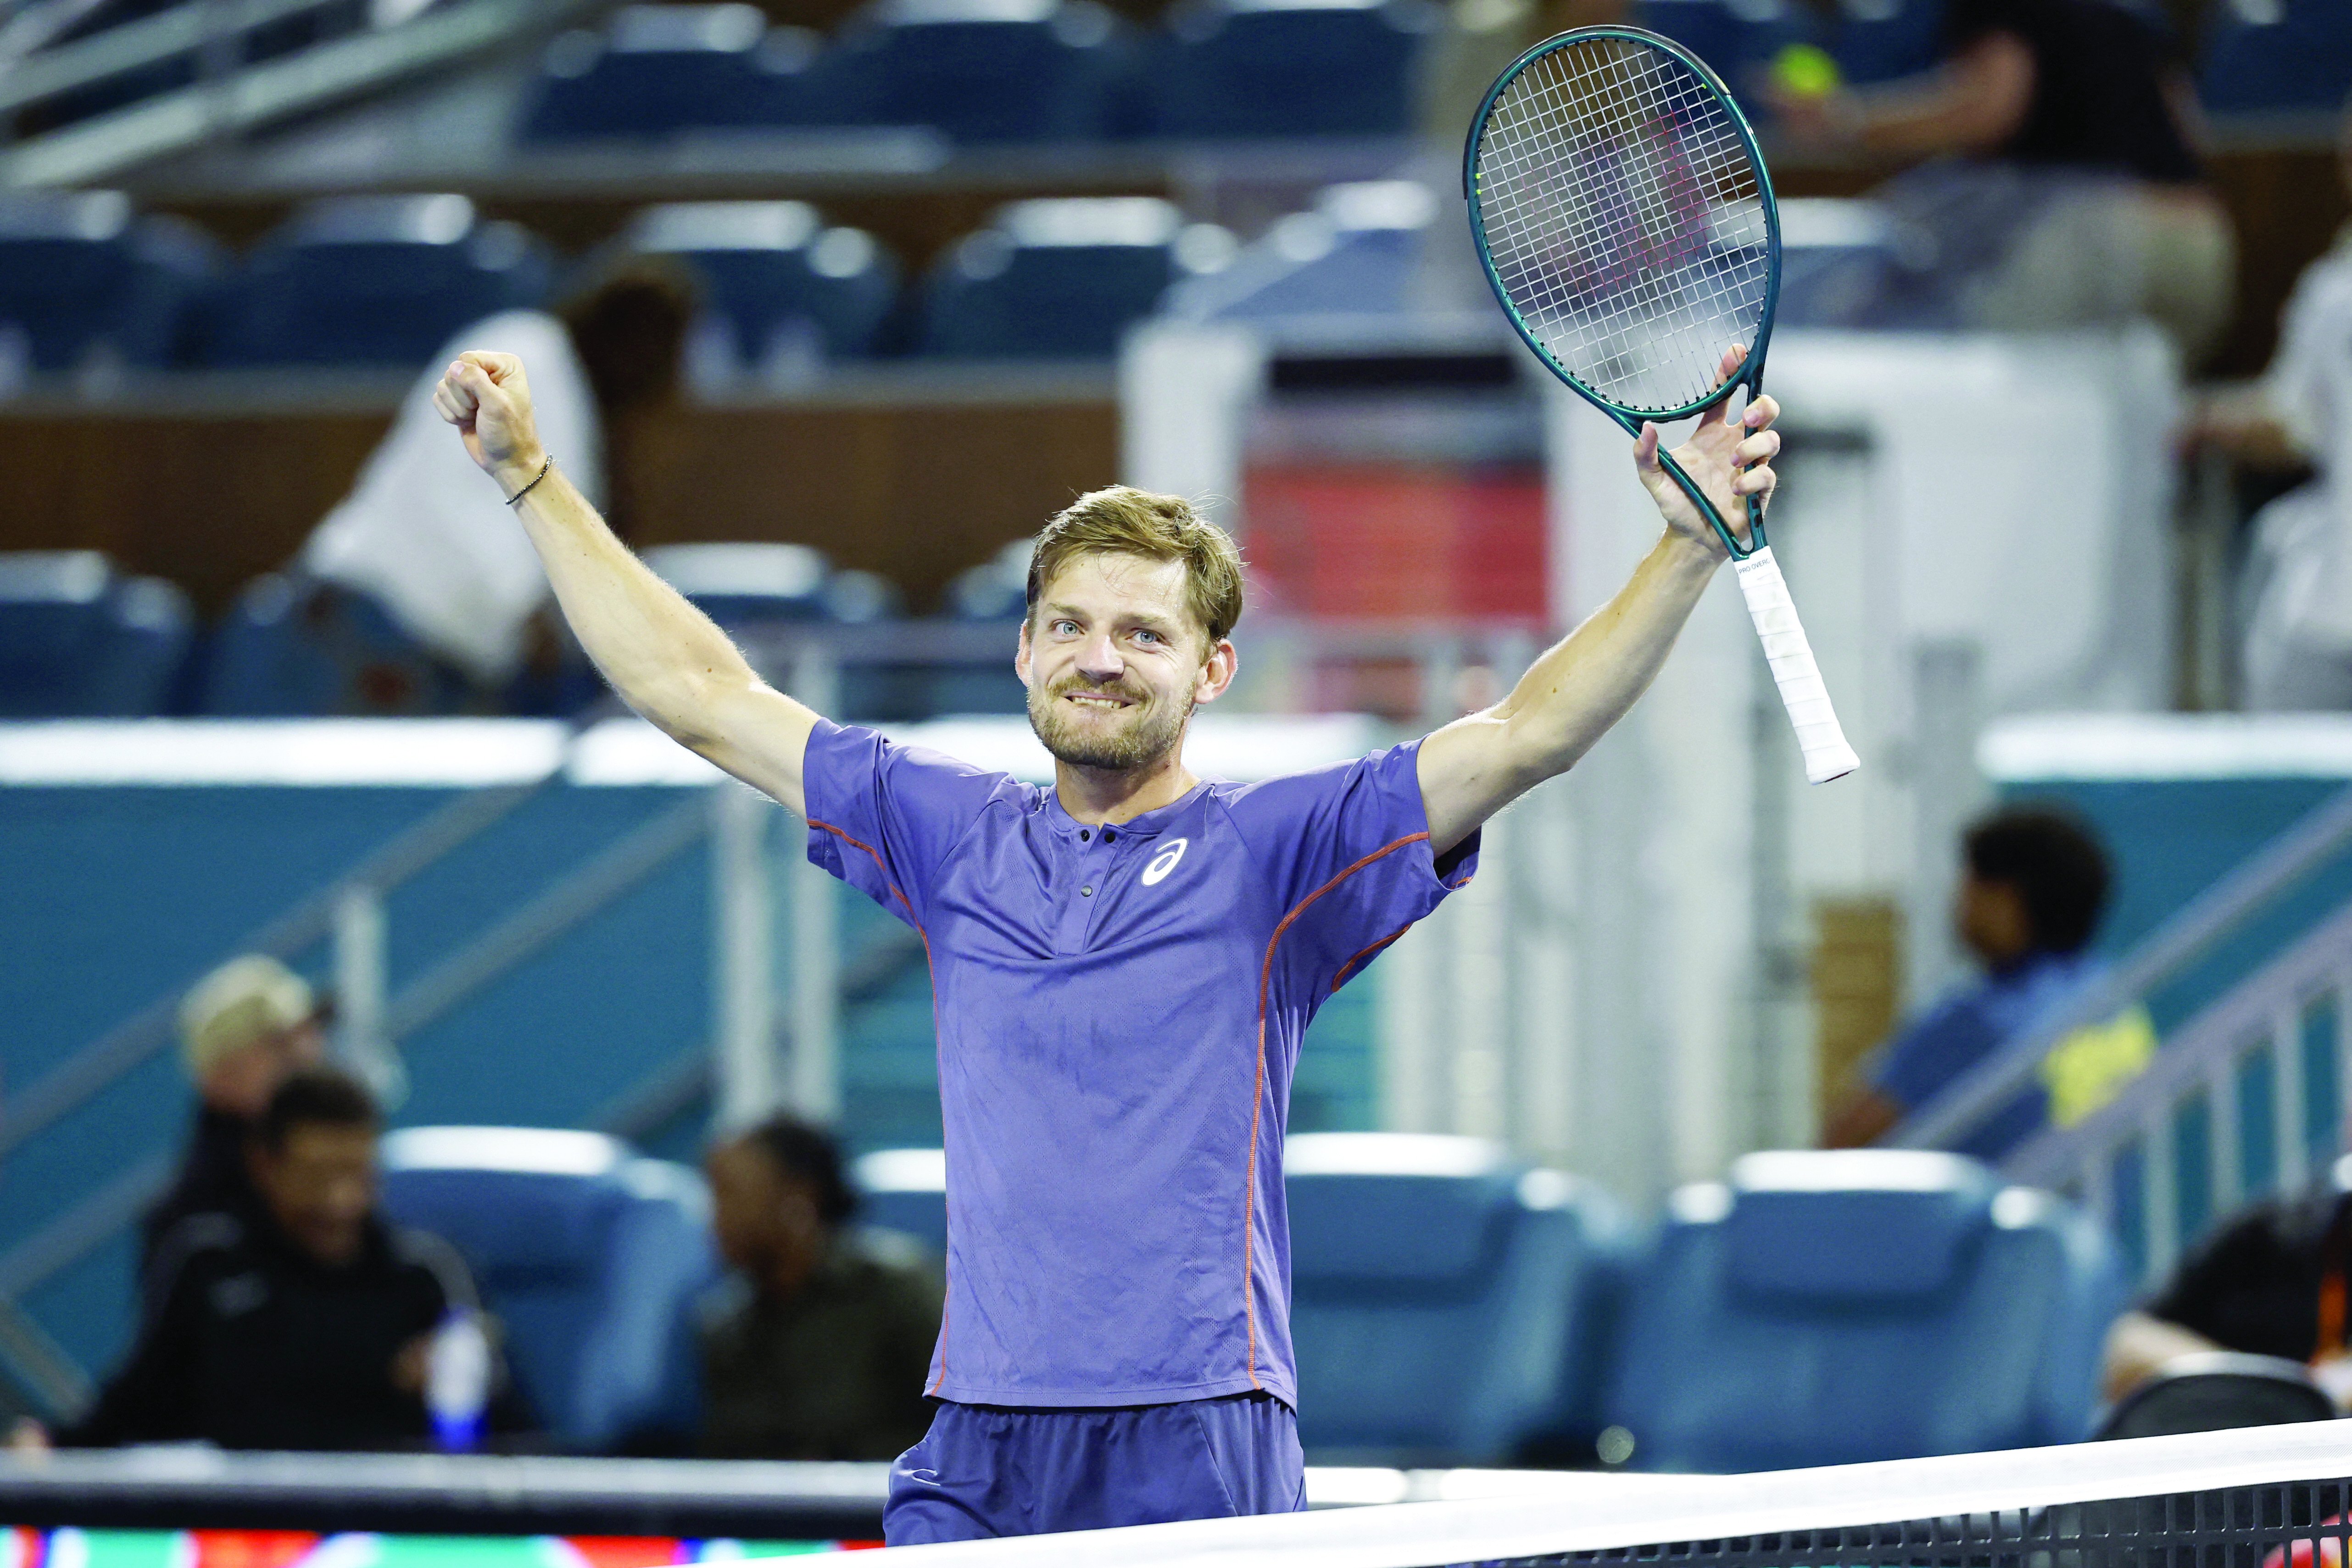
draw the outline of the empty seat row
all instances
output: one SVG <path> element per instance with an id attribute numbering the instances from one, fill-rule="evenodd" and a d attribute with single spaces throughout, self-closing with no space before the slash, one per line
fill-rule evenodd
<path id="1" fill-rule="evenodd" d="M 1302 1441 L 1322 1462 L 1495 1463 L 1532 1456 L 1589 1463 L 1594 1457 L 1654 1470 L 1733 1472 L 2068 1443 L 2089 1435 L 2103 1333 L 2126 1300 L 2125 1278 L 2110 1243 L 2086 1217 L 2045 1193 L 2001 1187 L 1987 1169 L 1961 1157 L 1916 1152 L 1774 1152 L 1736 1161 L 1727 1180 L 1679 1189 L 1654 1235 L 1639 1236 L 1603 1192 L 1560 1173 L 1511 1163 L 1496 1146 L 1465 1139 L 1394 1134 L 1304 1134 L 1289 1140 L 1286 1162 Z M 856 1167 L 869 1220 L 945 1247 L 944 1158 L 935 1150 L 868 1154 Z"/>
<path id="2" fill-rule="evenodd" d="M 419 369 L 454 332 L 499 310 L 545 304 L 556 268 L 546 246 L 515 224 L 484 219 L 462 195 L 341 197 L 308 205 L 233 266 L 218 246 L 171 218 L 136 217 L 120 192 L 0 195 L 0 328 L 24 331 L 32 369 L 50 374 L 110 362 L 139 366 L 365 365 Z M 919 289 L 902 290 L 898 260 L 862 230 L 827 225 L 806 202 L 693 202 L 647 207 L 592 266 L 618 252 L 674 260 L 698 280 L 718 346 L 730 370 L 759 367 L 788 377 L 819 363 L 894 351 L 956 357 L 1106 357 L 1174 281 L 1221 266 L 1234 247 L 1223 229 L 1185 223 L 1173 205 L 1150 196 L 1015 201 L 942 258 Z"/>
<path id="3" fill-rule="evenodd" d="M 931 126 L 960 142 L 1015 142 L 1141 137 L 1206 139 L 1400 135 L 1411 127 L 1415 58 L 1437 15 L 1423 0 L 1192 0 L 1171 12 L 1165 29 L 1138 35 L 1094 0 L 884 0 L 861 11 L 830 41 L 798 27 L 769 27 L 761 12 L 746 4 L 625 5 L 602 34 L 570 33 L 552 45 L 517 130 L 526 142 L 664 137 L 685 132 L 831 126 Z"/>
<path id="4" fill-rule="evenodd" d="M 567 646 L 555 669 L 527 670 L 507 691 L 482 692 L 428 649 L 370 595 L 296 574 L 272 574 L 250 583 L 215 626 L 200 627 L 182 590 L 160 579 L 122 575 L 96 551 L 0 552 L 0 719 L 152 716 L 178 712 L 226 717 L 418 716 L 463 712 L 572 713 L 601 695 L 603 686 L 576 647 Z M 850 625 L 896 617 L 904 612 L 897 586 L 869 572 L 835 570 L 819 551 L 790 543 L 675 544 L 647 550 L 645 559 L 720 624 L 738 633 L 797 623 Z M 854 665 L 842 672 L 843 711 L 861 719 L 904 720 L 953 713 L 1022 711 L 1024 694 L 1008 667 Z M 949 613 L 960 620 L 1018 617 L 1026 542 L 1003 561 L 971 569 L 950 587 Z"/>

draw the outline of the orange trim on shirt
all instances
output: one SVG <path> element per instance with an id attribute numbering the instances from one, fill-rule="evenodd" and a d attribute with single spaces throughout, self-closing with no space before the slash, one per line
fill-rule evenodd
<path id="1" fill-rule="evenodd" d="M 886 884 L 906 910 L 911 928 L 916 931 L 925 951 L 927 973 L 932 980 L 935 1037 L 935 1050 L 943 1048 L 944 1036 L 939 1026 L 939 1006 L 935 971 L 927 932 L 903 889 L 892 879 L 879 853 L 872 847 L 836 826 L 810 816 L 804 817 L 810 826 L 834 835 L 844 842 L 867 854 L 874 861 Z M 946 1370 L 946 1345 L 949 1329 L 949 1303 L 950 1293 L 943 1289 L 941 1329 L 938 1351 L 939 1373 L 925 1392 L 929 1396 L 944 1384 Z M 941 1260 L 943 1285 L 950 1260 L 947 1255 Z"/>
<path id="2" fill-rule="evenodd" d="M 1261 1388 L 1255 1365 L 1254 1275 L 1254 1241 L 1255 1176 L 1265 1068 L 1265 1026 L 1270 996 L 1271 970 L 1276 947 L 1287 929 L 1307 908 L 1353 874 L 1398 849 L 1431 838 L 1425 830 L 1391 842 L 1349 864 L 1293 907 L 1280 921 L 1269 939 L 1262 968 L 1256 1037 L 1256 1056 L 1244 1200 L 1244 1310 L 1248 1370 L 1253 1389 Z M 1365 955 L 1361 952 L 1349 961 L 1351 965 Z"/>
<path id="3" fill-rule="evenodd" d="M 1412 921 L 1360 950 L 1339 967 L 1331 983 L 1331 991 L 1336 993 L 1360 964 L 1398 940 L 1411 929 Z"/>

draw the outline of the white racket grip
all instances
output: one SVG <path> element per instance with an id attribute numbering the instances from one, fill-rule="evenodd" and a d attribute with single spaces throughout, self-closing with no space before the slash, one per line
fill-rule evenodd
<path id="1" fill-rule="evenodd" d="M 1741 590 L 1801 746 L 1808 781 L 1817 785 L 1854 772 L 1860 762 L 1844 737 L 1780 571 L 1768 545 L 1734 563 Z"/>

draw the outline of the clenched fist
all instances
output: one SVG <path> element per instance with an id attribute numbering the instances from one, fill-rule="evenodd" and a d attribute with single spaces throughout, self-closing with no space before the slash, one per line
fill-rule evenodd
<path id="1" fill-rule="evenodd" d="M 521 361 L 514 355 L 488 352 L 467 352 L 448 367 L 432 395 L 435 407 L 446 421 L 457 426 L 471 458 L 501 485 L 503 494 L 511 495 L 539 474 L 546 458 L 535 428 L 529 388 Z"/>

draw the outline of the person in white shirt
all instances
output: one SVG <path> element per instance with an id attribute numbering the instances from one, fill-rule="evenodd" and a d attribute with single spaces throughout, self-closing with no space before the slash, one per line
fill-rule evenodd
<path id="1" fill-rule="evenodd" d="M 481 483 L 478 468 L 449 439 L 431 400 L 443 367 L 465 349 L 492 349 L 530 363 L 542 438 L 581 488 L 601 505 L 608 502 L 607 451 L 615 421 L 675 392 L 679 352 L 693 307 L 690 290 L 667 268 L 635 261 L 610 271 L 550 312 L 525 309 L 502 312 L 465 327 L 440 352 L 404 399 L 391 430 L 368 460 L 352 489 L 317 527 L 297 560 L 304 575 L 370 596 L 403 628 L 480 691 L 501 692 L 530 655 L 548 587 L 535 552 L 514 518 Z"/>
<path id="2" fill-rule="evenodd" d="M 2248 605 L 2241 659 L 2244 707 L 2260 711 L 2352 710 L 2352 477 L 2345 458 L 2352 441 L 2352 225 L 2345 226 L 2331 250 L 2304 271 L 2284 315 L 2279 349 L 2265 376 L 2251 390 L 2216 399 L 2202 411 L 2191 436 L 2262 466 L 2310 463 L 2314 479 L 2266 506 L 2255 518 L 2243 599 Z M 2352 190 L 2352 114 L 2347 114 L 2339 143 L 2347 188 Z"/>

